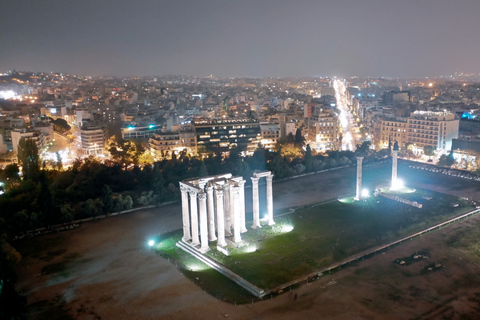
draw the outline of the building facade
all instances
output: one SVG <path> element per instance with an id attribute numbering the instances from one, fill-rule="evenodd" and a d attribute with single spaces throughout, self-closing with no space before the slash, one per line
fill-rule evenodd
<path id="1" fill-rule="evenodd" d="M 198 153 L 215 152 L 228 152 L 228 150 L 234 147 L 238 147 L 252 153 L 257 147 L 261 139 L 260 125 L 257 121 L 249 119 L 234 118 L 232 119 L 217 119 L 195 118 L 192 122 L 195 131 L 197 151 Z"/>
<path id="2" fill-rule="evenodd" d="M 81 128 L 81 144 L 82 154 L 86 156 L 94 155 L 95 156 L 104 154 L 104 150 L 106 139 L 106 129 L 102 127 L 85 125 Z"/>

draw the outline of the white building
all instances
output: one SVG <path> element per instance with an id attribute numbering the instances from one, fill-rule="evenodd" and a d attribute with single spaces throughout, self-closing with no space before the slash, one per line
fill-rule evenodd
<path id="1" fill-rule="evenodd" d="M 37 145 L 38 150 L 41 151 L 45 146 L 45 140 L 43 135 L 41 131 L 30 129 L 25 128 L 21 128 L 19 129 L 15 129 L 11 131 L 12 144 L 13 150 L 14 153 L 18 153 L 18 147 L 19 143 L 22 138 L 31 139 L 35 140 Z"/>
<path id="2" fill-rule="evenodd" d="M 338 148 L 338 121 L 337 117 L 331 109 L 325 109 L 316 107 L 312 115 L 308 120 L 308 140 L 311 147 L 320 150 L 334 150 Z"/>
<path id="3" fill-rule="evenodd" d="M 271 124 L 267 122 L 261 122 L 260 124 L 261 140 L 262 145 L 268 150 L 273 150 L 275 146 L 278 142 L 280 138 L 280 125 L 278 124 Z"/>
<path id="4" fill-rule="evenodd" d="M 106 140 L 106 132 L 105 128 L 96 126 L 83 125 L 80 131 L 81 135 L 81 142 L 82 154 L 89 156 L 90 155 L 99 155 L 104 154 L 104 148 Z"/>
<path id="5" fill-rule="evenodd" d="M 459 120 L 455 118 L 454 114 L 448 112 L 416 111 L 415 110 L 408 119 L 408 141 L 418 147 L 425 147 L 426 145 L 430 145 L 445 153 L 452 148 L 452 139 L 458 138 L 459 126 Z"/>

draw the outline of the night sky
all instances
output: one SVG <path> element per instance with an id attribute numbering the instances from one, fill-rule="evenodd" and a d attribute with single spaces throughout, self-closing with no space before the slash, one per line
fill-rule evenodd
<path id="1" fill-rule="evenodd" d="M 274 77 L 297 76 L 370 76 L 413 77 L 450 75 L 456 72 L 480 73 L 480 0 L 288 0 L 127 0 L 0 0 L 0 72 L 15 70 L 76 73 L 86 75 L 162 75 L 171 74 L 196 75 Z"/>

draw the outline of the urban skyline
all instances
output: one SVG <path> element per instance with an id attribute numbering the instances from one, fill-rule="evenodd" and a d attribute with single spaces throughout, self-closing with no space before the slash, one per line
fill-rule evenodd
<path id="1" fill-rule="evenodd" d="M 0 70 L 22 70 L 76 73 L 86 75 L 143 76 L 175 74 L 228 77 L 352 76 L 393 77 L 433 77 L 453 75 L 457 72 L 480 73 L 476 52 L 480 49 L 480 37 L 476 32 L 480 26 L 476 13 L 480 7 L 478 1 L 449 2 L 445 1 L 396 2 L 392 1 L 343 1 L 320 3 L 313 1 L 288 2 L 260 1 L 224 2 L 210 0 L 200 3 L 188 1 L 141 2 L 136 7 L 126 1 L 118 1 L 113 5 L 105 1 L 75 3 L 47 1 L 4 2 L 0 5 L 1 37 L 3 45 L 0 54 Z"/>

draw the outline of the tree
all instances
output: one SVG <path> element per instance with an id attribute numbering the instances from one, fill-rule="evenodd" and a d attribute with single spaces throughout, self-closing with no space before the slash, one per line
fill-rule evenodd
<path id="1" fill-rule="evenodd" d="M 453 155 L 453 150 L 451 150 L 447 158 L 446 163 L 447 166 L 451 166 L 455 163 L 455 159 Z"/>
<path id="2" fill-rule="evenodd" d="M 312 152 L 309 144 L 307 144 L 306 148 L 305 159 L 304 163 L 306 172 L 311 172 L 312 170 L 312 166 L 313 162 L 312 157 Z"/>
<path id="3" fill-rule="evenodd" d="M 114 207 L 113 197 L 113 193 L 111 189 L 108 185 L 105 184 L 102 189 L 101 200 L 103 203 L 104 207 L 104 211 L 107 215 L 113 211 Z"/>
<path id="4" fill-rule="evenodd" d="M 430 157 L 434 155 L 435 149 L 435 147 L 430 145 L 426 145 L 424 148 L 424 154 Z"/>
<path id="5" fill-rule="evenodd" d="M 39 161 L 38 148 L 34 139 L 21 138 L 19 142 L 18 147 L 18 159 L 23 168 L 23 176 L 26 180 L 30 179 L 34 179 L 38 177 L 39 171 Z"/>
<path id="6" fill-rule="evenodd" d="M 73 208 L 72 208 L 70 204 L 63 204 L 60 210 L 61 216 L 61 221 L 64 222 L 70 222 L 74 220 L 75 212 Z"/>
<path id="7" fill-rule="evenodd" d="M 294 142 L 295 146 L 300 147 L 302 147 L 304 145 L 305 141 L 305 139 L 303 135 L 302 134 L 301 129 L 297 129 L 296 132 Z"/>
<path id="8" fill-rule="evenodd" d="M 19 178 L 19 168 L 17 164 L 15 163 L 11 164 L 10 164 L 5 167 L 4 172 L 5 178 L 13 180 L 18 180 Z"/>
<path id="9" fill-rule="evenodd" d="M 200 164 L 198 176 L 200 177 L 204 177 L 208 176 L 208 171 L 204 161 L 201 161 L 201 166 Z"/>

